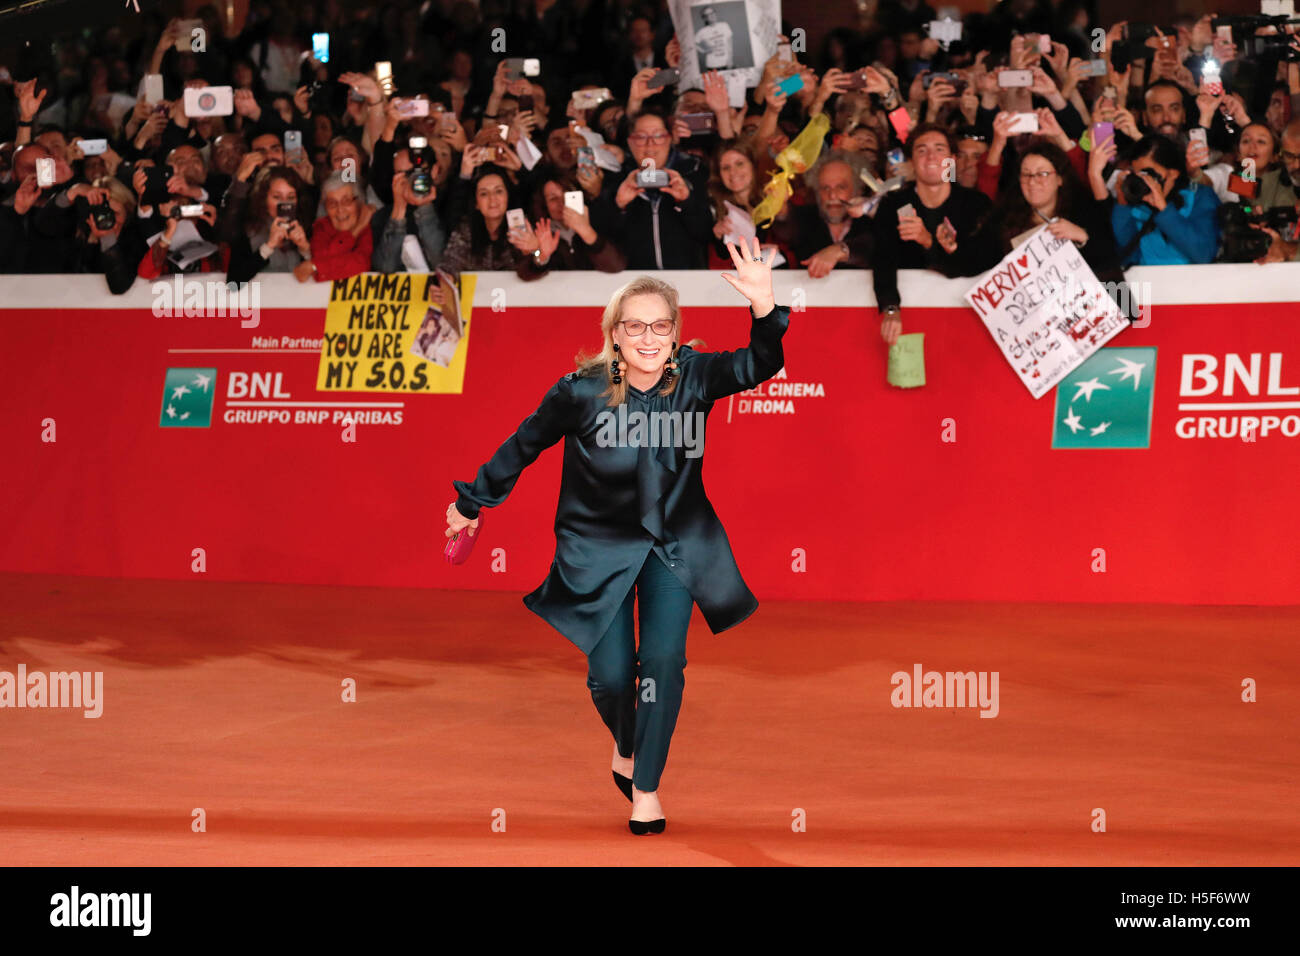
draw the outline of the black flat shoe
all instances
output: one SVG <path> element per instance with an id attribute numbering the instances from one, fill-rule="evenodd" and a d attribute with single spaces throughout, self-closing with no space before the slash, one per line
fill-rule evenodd
<path id="1" fill-rule="evenodd" d="M 664 832 L 667 821 L 663 818 L 651 821 L 640 821 L 629 818 L 628 825 L 632 833 L 637 835 L 656 834 Z"/>
<path id="2" fill-rule="evenodd" d="M 611 771 L 613 775 L 615 783 L 624 794 L 630 802 L 633 800 L 633 779 L 620 774 L 616 771 Z"/>

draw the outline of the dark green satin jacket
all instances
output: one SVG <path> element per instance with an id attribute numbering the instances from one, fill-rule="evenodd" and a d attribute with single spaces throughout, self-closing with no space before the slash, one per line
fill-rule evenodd
<path id="1" fill-rule="evenodd" d="M 651 549 L 669 566 L 692 596 L 714 634 L 741 623 L 759 604 L 741 577 L 724 529 L 703 489 L 701 447 L 690 440 L 685 421 L 704 422 L 715 401 L 768 380 L 785 365 L 781 340 L 789 324 L 789 309 L 778 305 L 766 316 L 752 318 L 749 347 L 727 352 L 698 352 L 683 344 L 678 351 L 680 382 L 669 396 L 629 387 L 625 407 L 609 409 L 602 394 L 609 384 L 606 370 L 567 373 L 549 391 L 538 407 L 480 468 L 473 482 L 454 481 L 459 512 L 470 519 L 505 500 L 525 467 L 563 437 L 565 441 L 561 487 L 554 529 L 558 546 L 548 578 L 522 601 L 588 655 L 608 629 Z M 636 429 L 638 418 L 652 427 Z"/>

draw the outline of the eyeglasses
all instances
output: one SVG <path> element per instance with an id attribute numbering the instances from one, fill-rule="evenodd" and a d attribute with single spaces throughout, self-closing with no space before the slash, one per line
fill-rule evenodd
<path id="1" fill-rule="evenodd" d="M 620 323 L 624 326 L 624 331 L 630 336 L 635 337 L 643 334 L 647 327 L 647 323 L 636 320 L 625 320 Z M 665 336 L 671 333 L 675 323 L 671 320 L 660 320 L 648 325 L 656 335 Z"/>
<path id="2" fill-rule="evenodd" d="M 324 204 L 326 209 L 338 209 L 343 207 L 352 205 L 355 201 L 354 195 L 349 195 L 340 200 L 326 199 Z"/>
<path id="3" fill-rule="evenodd" d="M 1046 170 L 1032 173 L 1022 172 L 1019 177 L 1022 182 L 1031 182 L 1035 180 L 1041 184 L 1046 184 L 1046 180 L 1050 177 L 1056 175 L 1055 170 Z"/>
<path id="4" fill-rule="evenodd" d="M 1286 150 L 1282 150 L 1279 155 L 1282 160 L 1290 162 L 1300 161 L 1300 153 L 1291 152 Z"/>
<path id="5" fill-rule="evenodd" d="M 633 143 L 639 145 L 643 145 L 649 142 L 657 143 L 664 143 L 669 137 L 668 132 L 659 132 L 652 134 L 638 133 L 630 135 L 628 138 L 629 143 Z"/>

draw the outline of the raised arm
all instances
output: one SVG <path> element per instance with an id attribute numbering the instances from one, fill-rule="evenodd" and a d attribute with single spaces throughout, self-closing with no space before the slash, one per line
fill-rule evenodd
<path id="1" fill-rule="evenodd" d="M 789 323 L 789 308 L 776 306 L 773 289 L 771 254 L 764 259 L 757 239 L 749 240 L 741 237 L 739 244 L 726 243 L 736 269 L 736 274 L 722 273 L 723 278 L 749 300 L 752 318 L 750 343 L 748 347 L 733 351 L 703 354 L 701 358 L 703 390 L 706 399 L 712 401 L 755 386 L 776 374 L 784 366 L 784 355 L 781 341 Z"/>

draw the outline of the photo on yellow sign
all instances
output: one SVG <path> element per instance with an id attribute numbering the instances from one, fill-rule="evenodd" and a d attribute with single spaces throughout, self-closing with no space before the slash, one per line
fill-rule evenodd
<path id="1" fill-rule="evenodd" d="M 466 273 L 459 282 L 444 273 L 369 273 L 333 282 L 326 318 L 317 384 L 318 391 L 459 394 L 462 390 L 469 343 L 470 313 L 475 277 Z"/>

